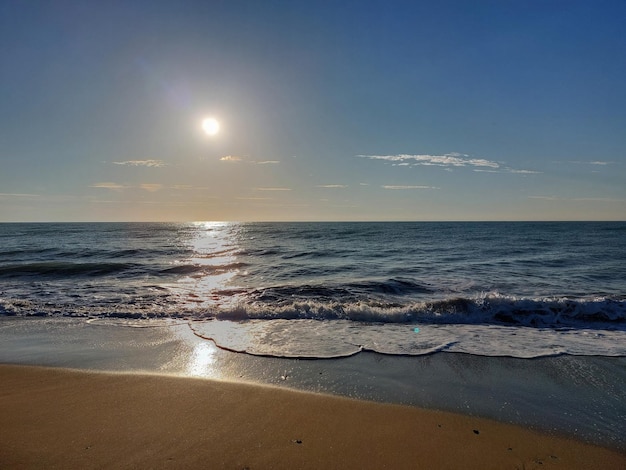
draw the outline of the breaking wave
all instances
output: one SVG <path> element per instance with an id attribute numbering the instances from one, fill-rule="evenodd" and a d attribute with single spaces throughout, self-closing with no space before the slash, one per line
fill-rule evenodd
<path id="1" fill-rule="evenodd" d="M 182 303 L 180 298 L 174 300 L 169 293 L 155 288 L 151 298 L 145 296 L 139 299 L 124 298 L 101 303 L 93 302 L 87 305 L 16 299 L 0 297 L 0 314 L 24 316 L 70 316 L 136 318 L 165 318 L 213 319 L 239 321 L 254 320 L 317 320 L 322 321 L 345 320 L 361 323 L 483 324 L 540 327 L 611 325 L 618 326 L 626 324 L 626 300 L 602 298 L 584 299 L 552 298 L 517 298 L 495 294 L 471 298 L 457 297 L 430 301 L 406 303 L 371 300 L 337 301 L 331 300 L 325 301 L 305 299 L 304 295 L 311 297 L 316 293 L 315 288 L 296 289 L 302 297 L 293 299 L 295 294 L 288 288 L 246 292 L 240 288 L 221 292 L 221 298 L 231 297 L 231 305 L 220 305 L 219 300 L 212 304 L 190 298 Z M 355 295 L 332 289 L 317 294 L 317 298 L 326 296 L 333 297 Z"/>

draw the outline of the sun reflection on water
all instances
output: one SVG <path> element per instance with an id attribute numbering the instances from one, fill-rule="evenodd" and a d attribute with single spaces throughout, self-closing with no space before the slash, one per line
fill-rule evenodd
<path id="1" fill-rule="evenodd" d="M 210 378 L 216 379 L 220 377 L 219 369 L 216 365 L 216 361 L 217 347 L 212 343 L 208 341 L 196 343 L 194 347 L 189 359 L 187 370 L 187 376 Z"/>
<path id="2" fill-rule="evenodd" d="M 192 235 L 187 242 L 191 252 L 190 258 L 181 262 L 201 268 L 179 279 L 178 286 L 187 297 L 189 304 L 194 304 L 194 310 L 201 309 L 203 313 L 214 314 L 219 310 L 225 308 L 230 308 L 236 304 L 237 300 L 230 296 L 225 296 L 219 292 L 225 290 L 234 277 L 241 273 L 237 262 L 238 240 L 238 224 L 230 222 L 197 222 L 192 224 L 193 230 Z"/>

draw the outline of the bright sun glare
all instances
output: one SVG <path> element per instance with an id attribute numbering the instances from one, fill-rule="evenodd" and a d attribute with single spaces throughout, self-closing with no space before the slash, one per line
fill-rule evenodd
<path id="1" fill-rule="evenodd" d="M 202 127 L 205 133 L 210 136 L 214 136 L 215 135 L 219 132 L 220 126 L 219 122 L 214 118 L 207 118 L 202 121 Z"/>

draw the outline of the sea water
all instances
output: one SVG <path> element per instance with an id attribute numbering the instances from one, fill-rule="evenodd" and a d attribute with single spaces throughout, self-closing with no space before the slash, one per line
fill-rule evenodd
<path id="1" fill-rule="evenodd" d="M 0 316 L 72 317 L 113 325 L 164 320 L 187 324 L 194 334 L 225 349 L 256 355 L 283 357 L 332 358 L 350 356 L 365 351 L 391 355 L 422 355 L 442 351 L 524 358 L 561 355 L 626 356 L 626 222 L 359 223 L 198 223 L 0 223 Z"/>
<path id="2" fill-rule="evenodd" d="M 175 223 L 0 224 L 0 362 L 106 370 L 169 373 L 229 380 L 247 380 L 320 392 L 462 412 L 567 435 L 625 450 L 626 406 L 626 223 L 518 223 Z"/>

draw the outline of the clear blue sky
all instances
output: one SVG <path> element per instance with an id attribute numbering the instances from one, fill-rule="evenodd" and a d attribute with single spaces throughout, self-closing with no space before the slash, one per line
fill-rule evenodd
<path id="1" fill-rule="evenodd" d="M 4 1 L 0 2 L 0 221 L 201 220 L 536 220 L 626 219 L 626 1 L 478 1 L 261 1 Z M 206 116 L 219 120 L 220 131 L 212 137 L 203 132 L 201 124 Z"/>

